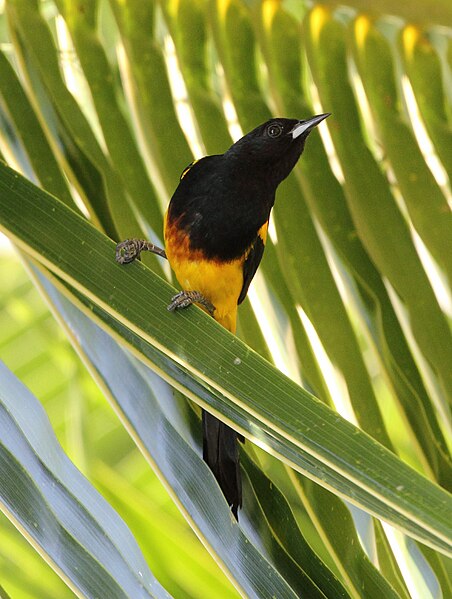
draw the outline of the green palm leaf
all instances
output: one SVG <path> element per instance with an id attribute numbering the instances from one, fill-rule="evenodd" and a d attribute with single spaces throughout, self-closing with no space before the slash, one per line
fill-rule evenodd
<path id="1" fill-rule="evenodd" d="M 64 202 L 43 193 L 2 164 L 0 171 L 0 226 L 21 250 L 33 280 L 122 421 L 114 425 L 107 407 L 93 412 L 54 375 L 56 351 L 42 349 L 39 326 L 17 332 L 7 314 L 15 300 L 4 291 L 0 355 L 24 381 L 34 386 L 33 364 L 44 372 L 37 395 L 48 399 L 55 432 L 72 440 L 70 454 L 129 524 L 158 579 L 176 596 L 232 596 L 234 592 L 196 541 L 180 542 L 182 522 L 174 510 L 165 513 L 167 526 L 146 510 L 150 470 L 133 445 L 132 437 L 197 535 L 239 592 L 248 596 L 367 597 L 450 594 L 451 580 L 446 555 L 450 555 L 451 476 L 450 439 L 451 370 L 449 221 L 450 71 L 450 10 L 447 2 L 396 5 L 385 2 L 348 1 L 355 12 L 315 3 L 309 10 L 294 2 L 227 0 L 133 1 L 101 0 L 6 0 L 0 11 L 0 150 L 12 167 Z M 239 334 L 247 347 L 194 308 L 184 313 L 168 314 L 165 307 L 174 289 L 159 277 L 171 277 L 167 264 L 148 254 L 141 263 L 121 267 L 114 262 L 114 240 L 144 236 L 161 245 L 162 213 L 185 165 L 202 154 L 222 152 L 234 138 L 274 114 L 301 118 L 321 111 L 333 113 L 325 126 L 311 136 L 301 162 L 280 190 L 265 258 L 248 299 L 240 310 Z M 242 450 L 246 495 L 237 528 L 210 473 L 200 459 L 198 409 L 179 393 L 220 416 L 273 456 L 247 442 Z M 8 554 L 0 552 L 0 579 L 6 571 L 5 590 L 26 597 L 26 582 L 9 587 L 15 576 Z M 98 561 L 96 584 L 122 588 L 124 579 Z M 88 568 L 62 576 L 75 588 L 88 589 Z M 356 505 L 426 544 L 418 545 L 349 505 Z M 52 596 L 63 596 L 53 582 L 40 586 L 29 576 L 29 589 Z M 65 537 L 58 518 L 50 518 L 44 499 L 37 512 Z M 53 537 L 42 538 L 39 550 L 52 564 Z M 170 546 L 187 567 L 172 567 Z M 8 455 L 9 463 L 22 460 L 18 449 Z M 32 466 L 23 473 L 32 481 L 38 470 Z M 6 493 L 14 492 L 14 478 L 7 478 Z M 290 375 L 284 376 L 249 347 Z M 18 499 L 10 504 L 18 515 L 23 506 Z M 39 306 L 35 319 L 50 319 Z M 10 544 L 19 539 L 5 528 Z M 87 377 L 80 362 L 76 376 Z"/>
<path id="2" fill-rule="evenodd" d="M 448 495 L 406 466 L 392 454 L 302 390 L 198 310 L 173 316 L 164 309 L 173 289 L 139 263 L 123 269 L 113 261 L 114 248 L 112 243 L 83 219 L 50 196 L 39 190 L 8 168 L 1 167 L 0 226 L 27 252 L 112 316 L 145 339 L 155 353 L 166 356 L 166 369 L 171 370 L 174 363 L 193 375 L 204 388 L 222 394 L 222 398 L 206 396 L 200 403 L 220 411 L 228 419 L 235 410 L 241 415 L 242 423 L 234 419 L 233 424 L 253 439 L 260 441 L 251 426 L 243 424 L 243 415 L 279 440 L 279 452 L 291 465 L 304 472 L 309 471 L 329 486 L 338 487 L 342 494 L 446 553 L 450 550 L 449 535 L 451 501 Z M 17 220 L 16 207 L 20 201 L 22 220 Z M 165 330 L 161 327 L 166 320 L 169 324 Z M 227 409 L 222 405 L 228 398 Z"/>

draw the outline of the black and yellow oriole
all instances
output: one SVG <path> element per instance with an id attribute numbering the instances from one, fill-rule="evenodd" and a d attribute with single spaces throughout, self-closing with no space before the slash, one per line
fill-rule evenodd
<path id="1" fill-rule="evenodd" d="M 207 156 L 191 164 L 183 173 L 179 184 L 171 200 L 165 217 L 164 232 L 166 255 L 183 290 L 171 300 L 168 310 L 185 307 L 196 302 L 205 309 L 223 326 L 234 333 L 236 329 L 237 307 L 243 301 L 263 255 L 270 215 L 278 185 L 289 175 L 303 151 L 306 139 L 313 128 L 330 114 L 322 114 L 306 120 L 274 118 L 259 126 L 236 142 L 222 155 Z M 213 472 L 235 516 L 242 502 L 241 479 L 239 461 L 238 434 L 215 417 L 203 410 L 203 457 Z M 143 249 L 164 255 L 163 251 L 149 243 L 136 240 L 129 240 L 118 245 L 117 258 L 120 263 L 131 262 Z"/>

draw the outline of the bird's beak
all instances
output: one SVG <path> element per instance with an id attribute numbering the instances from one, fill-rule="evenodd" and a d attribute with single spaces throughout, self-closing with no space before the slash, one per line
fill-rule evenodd
<path id="1" fill-rule="evenodd" d="M 304 133 L 309 132 L 321 122 L 328 117 L 332 113 L 326 113 L 324 114 L 318 115 L 306 120 L 298 122 L 290 133 L 291 133 L 293 139 L 297 138 Z"/>

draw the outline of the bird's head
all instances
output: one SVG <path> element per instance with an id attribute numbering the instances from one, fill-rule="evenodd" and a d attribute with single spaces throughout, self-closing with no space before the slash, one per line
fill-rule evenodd
<path id="1" fill-rule="evenodd" d="M 331 113 L 326 113 L 303 120 L 280 118 L 274 118 L 260 125 L 233 144 L 225 154 L 225 157 L 238 158 L 244 168 L 248 168 L 258 177 L 264 175 L 270 177 L 277 185 L 288 176 L 298 160 L 304 148 L 305 142 L 311 131 Z"/>

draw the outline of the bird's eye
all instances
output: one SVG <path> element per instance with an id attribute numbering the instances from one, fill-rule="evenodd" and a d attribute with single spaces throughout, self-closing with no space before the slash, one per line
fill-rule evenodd
<path id="1" fill-rule="evenodd" d="M 268 136 L 274 138 L 280 136 L 283 130 L 282 126 L 278 124 L 272 124 L 268 126 L 267 131 Z"/>

